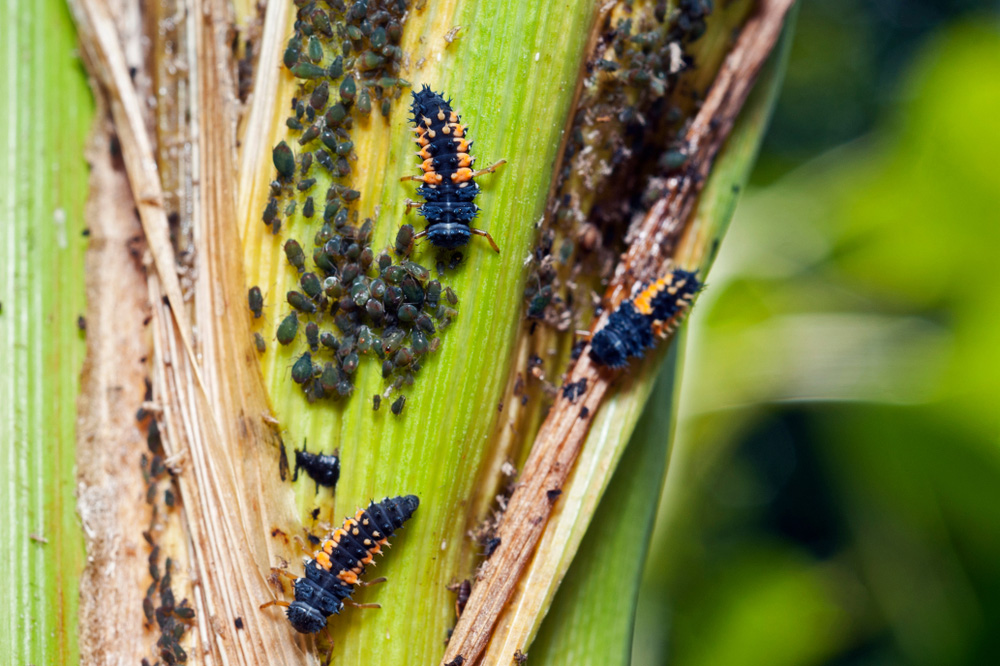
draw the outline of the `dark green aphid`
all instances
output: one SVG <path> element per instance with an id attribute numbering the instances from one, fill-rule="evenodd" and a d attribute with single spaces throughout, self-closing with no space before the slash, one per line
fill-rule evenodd
<path id="1" fill-rule="evenodd" d="M 293 381 L 299 384 L 303 384 L 312 378 L 314 374 L 312 359 L 310 352 L 305 352 L 293 365 L 291 374 Z"/>
<path id="2" fill-rule="evenodd" d="M 265 341 L 263 337 L 258 331 L 253 334 L 255 346 L 258 352 L 262 354 L 266 352 L 266 345 Z"/>
<path id="3" fill-rule="evenodd" d="M 381 274 L 390 266 L 392 262 L 391 258 L 385 252 L 381 252 L 378 257 L 378 269 Z"/>
<path id="4" fill-rule="evenodd" d="M 335 235 L 324 245 L 324 251 L 331 256 L 341 256 L 343 237 Z"/>
<path id="5" fill-rule="evenodd" d="M 335 201 L 334 201 L 327 204 L 324 210 L 324 221 L 327 222 L 333 221 L 340 209 L 340 203 Z"/>
<path id="6" fill-rule="evenodd" d="M 360 252 L 359 261 L 363 272 L 366 272 L 371 266 L 374 260 L 374 254 L 372 248 L 367 246 Z"/>
<path id="7" fill-rule="evenodd" d="M 353 142 L 349 141 L 345 141 L 337 144 L 335 149 L 337 154 L 340 156 L 348 156 L 353 148 Z"/>
<path id="8" fill-rule="evenodd" d="M 319 269 L 323 271 L 325 275 L 331 275 L 337 272 L 336 266 L 331 259 L 329 255 L 324 252 L 323 248 L 315 248 L 313 255 L 314 262 Z"/>
<path id="9" fill-rule="evenodd" d="M 275 198 L 271 198 L 268 203 L 263 213 L 262 218 L 265 224 L 270 224 L 276 216 L 278 211 L 278 202 Z"/>
<path id="10" fill-rule="evenodd" d="M 401 265 L 411 276 L 420 282 L 425 282 L 429 277 L 429 271 L 421 265 L 411 261 L 404 261 Z"/>
<path id="11" fill-rule="evenodd" d="M 262 317 L 263 299 L 261 291 L 257 285 L 250 288 L 248 295 L 248 300 L 250 309 L 253 313 L 255 318 Z"/>
<path id="12" fill-rule="evenodd" d="M 383 271 L 382 276 L 386 281 L 397 285 L 407 275 L 405 269 L 398 265 L 391 265 Z"/>
<path id="13" fill-rule="evenodd" d="M 370 115 L 372 108 L 372 103 L 370 95 L 367 89 L 363 89 L 358 97 L 357 106 L 358 112 L 365 116 Z"/>
<path id="14" fill-rule="evenodd" d="M 287 179 L 292 177 L 295 172 L 295 157 L 290 147 L 282 140 L 272 151 L 272 157 L 274 165 L 277 170 L 280 177 Z"/>
<path id="15" fill-rule="evenodd" d="M 353 283 L 354 279 L 360 274 L 360 268 L 358 264 L 350 263 L 344 266 L 341 272 L 341 279 L 344 284 Z"/>
<path id="16" fill-rule="evenodd" d="M 325 347 L 335 351 L 339 349 L 340 344 L 337 338 L 331 332 L 322 332 L 320 336 L 320 342 Z"/>
<path id="17" fill-rule="evenodd" d="M 288 303 L 294 308 L 299 311 L 311 314 L 316 312 L 316 305 L 308 298 L 301 293 L 296 291 L 289 291 L 286 295 Z"/>
<path id="18" fill-rule="evenodd" d="M 394 355 L 393 361 L 396 367 L 407 367 L 413 360 L 413 353 L 409 348 L 403 347 Z"/>
<path id="19" fill-rule="evenodd" d="M 378 411 L 380 407 L 381 401 L 381 397 L 378 393 L 373 396 L 373 411 Z"/>
<path id="20" fill-rule="evenodd" d="M 321 62 L 323 55 L 323 51 L 322 44 L 316 36 L 310 36 L 308 43 L 307 51 L 309 59 L 315 63 Z"/>
<path id="21" fill-rule="evenodd" d="M 340 85 L 339 91 L 340 97 L 345 106 L 348 106 L 355 101 L 357 94 L 357 87 L 353 76 L 347 76 Z"/>
<path id="22" fill-rule="evenodd" d="M 328 75 L 330 79 L 335 80 L 340 78 L 343 74 L 344 69 L 343 64 L 343 56 L 338 55 L 332 61 L 328 69 Z"/>
<path id="23" fill-rule="evenodd" d="M 316 118 L 316 110 L 310 106 L 305 107 L 305 115 L 308 122 L 312 123 Z"/>
<path id="24" fill-rule="evenodd" d="M 312 164 L 313 159 L 313 155 L 309 152 L 302 153 L 300 164 L 300 172 L 304 177 L 308 172 Z"/>
<path id="25" fill-rule="evenodd" d="M 372 31 L 370 37 L 370 42 L 373 48 L 380 49 L 387 44 L 387 36 L 386 29 L 380 25 Z"/>
<path id="26" fill-rule="evenodd" d="M 400 285 L 407 303 L 415 304 L 418 308 L 422 305 L 424 296 L 423 291 L 417 282 L 412 277 L 408 275 L 402 281 Z"/>
<path id="27" fill-rule="evenodd" d="M 323 144 L 332 151 L 336 153 L 339 143 L 336 134 L 330 128 L 322 131 L 320 138 Z"/>
<path id="28" fill-rule="evenodd" d="M 299 181 L 296 186 L 299 191 L 304 192 L 310 189 L 314 186 L 316 182 L 316 178 L 307 178 Z"/>
<path id="29" fill-rule="evenodd" d="M 342 379 L 337 385 L 337 392 L 340 397 L 349 397 L 353 391 L 354 385 L 347 379 Z"/>
<path id="30" fill-rule="evenodd" d="M 282 190 L 282 184 L 279 180 L 275 180 L 270 182 L 269 187 L 270 197 L 277 197 L 281 194 Z"/>
<path id="31" fill-rule="evenodd" d="M 395 371 L 395 367 L 391 360 L 384 360 L 382 367 L 382 377 L 387 378 Z"/>
<path id="32" fill-rule="evenodd" d="M 370 295 L 367 284 L 356 280 L 351 289 L 350 295 L 355 305 L 360 308 L 365 306 L 370 298 Z"/>
<path id="33" fill-rule="evenodd" d="M 396 311 L 403 302 L 404 296 L 402 289 L 396 285 L 392 285 L 387 287 L 383 303 L 388 311 Z"/>
<path id="34" fill-rule="evenodd" d="M 317 149 L 314 153 L 317 162 L 318 162 L 326 169 L 332 172 L 334 168 L 334 163 L 330 154 L 322 149 Z"/>
<path id="35" fill-rule="evenodd" d="M 411 333 L 411 343 L 413 347 L 413 350 L 416 355 L 422 355 L 428 352 L 429 344 L 428 339 L 424 333 L 418 330 L 416 330 Z"/>
<path id="36" fill-rule="evenodd" d="M 409 304 L 403 304 L 398 309 L 397 316 L 401 322 L 412 323 L 418 316 L 419 312 L 416 306 Z"/>
<path id="37" fill-rule="evenodd" d="M 287 127 L 292 130 L 301 131 L 304 129 L 304 125 L 297 119 L 290 116 L 285 121 Z"/>
<path id="38" fill-rule="evenodd" d="M 310 272 L 306 272 L 301 276 L 300 281 L 303 290 L 310 298 L 314 299 L 318 298 L 323 291 L 323 288 L 317 274 Z"/>
<path id="39" fill-rule="evenodd" d="M 311 16 L 313 25 L 316 30 L 328 37 L 332 37 L 334 33 L 330 20 L 326 12 L 321 9 L 316 9 Z"/>
<path id="40" fill-rule="evenodd" d="M 380 112 L 383 117 L 388 117 L 391 111 L 391 103 L 388 98 L 383 100 L 381 105 Z"/>
<path id="41" fill-rule="evenodd" d="M 405 404 L 405 396 L 400 396 L 392 403 L 391 408 L 392 413 L 397 416 L 401 414 L 402 411 Z"/>
<path id="42" fill-rule="evenodd" d="M 365 51 L 361 56 L 358 63 L 359 68 L 363 71 L 370 71 L 380 68 L 385 62 L 385 58 L 372 51 Z"/>
<path id="43" fill-rule="evenodd" d="M 401 346 L 406 334 L 403 330 L 396 328 L 391 328 L 384 332 L 382 340 L 382 349 L 384 354 L 388 356 L 395 353 Z"/>
<path id="44" fill-rule="evenodd" d="M 301 120 L 305 114 L 306 110 L 306 106 L 303 102 L 299 101 L 295 107 L 295 114 L 297 119 Z"/>
<path id="45" fill-rule="evenodd" d="M 343 104 L 339 103 L 330 107 L 326 112 L 325 117 L 328 127 L 332 129 L 337 128 L 347 116 L 347 109 Z"/>
<path id="46" fill-rule="evenodd" d="M 370 283 L 369 288 L 372 298 L 381 300 L 384 296 L 386 291 L 386 284 L 382 279 L 376 278 Z"/>
<path id="47" fill-rule="evenodd" d="M 284 52 L 283 59 L 284 64 L 288 69 L 292 69 L 297 63 L 300 57 L 302 44 L 301 40 L 298 36 L 294 36 L 289 41 Z"/>
<path id="48" fill-rule="evenodd" d="M 536 295 L 531 300 L 528 308 L 527 317 L 532 318 L 541 318 L 544 314 L 545 309 L 550 303 L 552 299 L 552 288 L 549 284 L 540 289 Z"/>
<path id="49" fill-rule="evenodd" d="M 393 20 L 388 23 L 386 30 L 387 36 L 391 42 L 398 44 L 402 36 L 402 26 L 400 22 L 396 20 Z"/>
<path id="50" fill-rule="evenodd" d="M 408 255 L 412 249 L 414 233 L 414 227 L 409 224 L 405 224 L 398 230 L 395 242 L 395 250 L 398 255 Z"/>
<path id="51" fill-rule="evenodd" d="M 360 197 L 360 191 L 355 190 L 351 189 L 347 189 L 342 193 L 341 198 L 345 201 L 350 202 L 355 200 Z"/>
<path id="52" fill-rule="evenodd" d="M 329 97 L 329 85 L 327 81 L 324 81 L 317 85 L 314 89 L 310 96 L 310 105 L 318 111 L 320 111 L 325 108 Z"/>
<path id="53" fill-rule="evenodd" d="M 295 267 L 300 273 L 304 270 L 305 264 L 305 260 L 304 253 L 299 243 L 294 239 L 288 239 L 283 247 L 286 257 L 289 263 Z"/>
<path id="54" fill-rule="evenodd" d="M 303 206 L 302 215 L 306 218 L 310 218 L 314 215 L 315 211 L 314 204 L 312 196 L 306 198 L 306 200 Z"/>
<path id="55" fill-rule="evenodd" d="M 676 171 L 682 168 L 687 162 L 689 157 L 687 153 L 678 149 L 666 151 L 659 160 L 659 166 L 668 171 Z"/>
<path id="56" fill-rule="evenodd" d="M 355 242 L 351 242 L 347 247 L 344 253 L 345 257 L 351 261 L 356 261 L 360 257 L 361 251 L 361 246 Z"/>
<path id="57" fill-rule="evenodd" d="M 334 319 L 335 324 L 346 336 L 351 334 L 357 329 L 357 324 L 354 318 L 348 313 L 344 312 L 336 315 Z"/>
<path id="58" fill-rule="evenodd" d="M 318 125 L 312 125 L 299 137 L 298 142 L 300 145 L 304 145 L 316 139 L 321 134 Z"/>
<path id="59" fill-rule="evenodd" d="M 427 284 L 425 291 L 425 305 L 433 309 L 438 307 L 442 289 L 440 282 L 437 280 L 433 280 Z"/>
<path id="60" fill-rule="evenodd" d="M 329 224 L 324 223 L 314 237 L 314 246 L 322 246 L 332 237 L 333 231 Z"/>
<path id="61" fill-rule="evenodd" d="M 335 276 L 330 276 L 325 279 L 323 283 L 323 289 L 326 296 L 332 299 L 339 299 L 343 293 L 343 286 L 339 279 Z"/>
<path id="62" fill-rule="evenodd" d="M 294 215 L 297 205 L 297 201 L 293 200 L 289 201 L 284 210 L 285 215 L 290 217 L 290 216 Z"/>
<path id="63" fill-rule="evenodd" d="M 352 25 L 346 27 L 348 37 L 353 41 L 357 42 L 362 40 L 364 36 L 359 27 Z"/>
<path id="64" fill-rule="evenodd" d="M 276 335 L 278 342 L 283 345 L 288 345 L 294 340 L 298 327 L 298 320 L 296 312 L 292 312 L 284 318 L 277 328 Z"/>
<path id="65" fill-rule="evenodd" d="M 348 374 L 354 374 L 360 362 L 358 354 L 352 352 L 344 358 L 341 368 Z"/>
<path id="66" fill-rule="evenodd" d="M 303 390 L 309 403 L 326 398 L 327 394 L 323 387 L 322 383 L 319 378 L 315 378 L 307 384 L 303 386 Z M 321 374 L 321 368 L 319 372 L 314 371 L 314 374 Z"/>
<path id="67" fill-rule="evenodd" d="M 324 68 L 310 62 L 300 62 L 290 68 L 291 71 L 296 77 L 304 79 L 317 79 L 325 76 L 327 72 Z"/>
<path id="68" fill-rule="evenodd" d="M 336 391 L 336 387 L 340 380 L 340 375 L 333 363 L 327 362 L 324 366 L 323 370 L 320 376 L 320 381 L 326 393 L 332 393 Z"/>
<path id="69" fill-rule="evenodd" d="M 373 298 L 370 298 L 365 305 L 365 308 L 368 315 L 376 324 L 381 322 L 384 317 L 385 309 L 381 301 Z"/>
<path id="70" fill-rule="evenodd" d="M 272 234 L 276 236 L 279 232 L 281 228 L 282 224 L 282 220 L 280 218 L 276 218 L 271 222 L 272 230 Z"/>
<path id="71" fill-rule="evenodd" d="M 305 333 L 307 341 L 312 351 L 317 351 L 319 347 L 319 326 L 314 322 L 308 322 L 305 328 Z"/>
<path id="72" fill-rule="evenodd" d="M 422 314 L 416 320 L 416 326 L 421 330 L 432 335 L 435 333 L 435 328 L 433 323 L 429 316 Z"/>

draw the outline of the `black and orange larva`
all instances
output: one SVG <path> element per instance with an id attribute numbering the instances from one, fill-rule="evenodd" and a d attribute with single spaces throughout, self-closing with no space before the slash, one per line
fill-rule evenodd
<path id="1" fill-rule="evenodd" d="M 690 307 L 693 298 L 702 287 L 695 273 L 677 269 L 668 273 L 653 283 L 645 286 L 634 298 L 624 302 L 613 312 L 605 326 L 595 333 L 591 340 L 590 356 L 596 363 L 616 368 L 624 366 L 630 357 L 642 357 L 646 349 L 652 347 L 657 337 L 662 338 L 672 332 Z"/>
<path id="2" fill-rule="evenodd" d="M 363 584 L 359 579 L 366 567 L 388 542 L 389 538 L 412 516 L 420 502 L 415 495 L 385 498 L 379 503 L 372 502 L 367 509 L 359 509 L 354 517 L 346 519 L 343 525 L 323 540 L 312 558 L 306 562 L 304 576 L 294 579 L 294 602 L 272 601 L 262 604 L 261 609 L 274 605 L 286 606 L 286 615 L 293 628 L 302 633 L 316 633 L 324 628 L 330 615 L 339 613 L 354 591 L 354 585 Z M 291 577 L 282 570 L 274 570 Z"/>
<path id="3" fill-rule="evenodd" d="M 421 168 L 424 173 L 419 176 L 408 176 L 401 179 L 422 182 L 416 193 L 426 201 L 422 202 L 407 200 L 407 210 L 416 207 L 427 221 L 427 229 L 415 235 L 414 240 L 425 236 L 436 248 L 453 249 L 466 245 L 473 234 L 485 237 L 497 253 L 499 248 L 488 232 L 470 226 L 479 210 L 474 201 L 479 189 L 473 178 L 494 171 L 505 162 L 505 159 L 477 172 L 472 169 L 475 159 L 469 153 L 472 143 L 466 136 L 467 127 L 461 124 L 460 117 L 452 108 L 450 102 L 425 85 L 419 92 L 414 92 L 411 109 L 416 141 L 421 148 L 417 154 L 422 160 Z"/>

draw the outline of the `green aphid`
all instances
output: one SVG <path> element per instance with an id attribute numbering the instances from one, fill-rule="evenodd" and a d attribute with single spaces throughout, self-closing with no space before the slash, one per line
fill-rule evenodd
<path id="1" fill-rule="evenodd" d="M 262 314 L 263 302 L 262 292 L 258 286 L 254 286 L 249 289 L 248 295 L 249 307 L 253 313 L 255 318 L 260 318 Z"/>
<path id="2" fill-rule="evenodd" d="M 312 314 L 316 312 L 316 305 L 308 298 L 301 293 L 296 291 L 289 291 L 286 295 L 287 301 L 292 307 L 301 312 Z"/>
<path id="3" fill-rule="evenodd" d="M 348 209 L 342 208 L 337 214 L 334 219 L 334 225 L 339 228 L 345 226 L 348 222 Z"/>
<path id="4" fill-rule="evenodd" d="M 358 367 L 360 361 L 357 353 L 351 352 L 344 359 L 341 366 L 344 372 L 348 374 L 354 374 Z"/>
<path id="5" fill-rule="evenodd" d="M 361 251 L 361 247 L 358 243 L 354 242 L 350 242 L 345 250 L 344 255 L 347 259 L 351 261 L 355 261 L 359 258 Z"/>
<path id="6" fill-rule="evenodd" d="M 279 232 L 281 228 L 282 224 L 282 220 L 280 218 L 276 218 L 271 222 L 272 228 L 272 234 L 276 236 Z"/>
<path id="7" fill-rule="evenodd" d="M 350 396 L 353 391 L 354 385 L 347 379 L 342 379 L 337 385 L 336 391 L 339 396 L 345 398 Z"/>
<path id="8" fill-rule="evenodd" d="M 340 156 L 345 156 L 349 155 L 354 146 L 353 142 L 349 141 L 345 141 L 336 145 L 336 153 Z"/>
<path id="9" fill-rule="evenodd" d="M 300 166 L 300 172 L 304 177 L 308 172 L 312 164 L 313 156 L 311 152 L 306 152 L 301 155 Z"/>
<path id="10" fill-rule="evenodd" d="M 332 151 L 336 153 L 339 143 L 336 135 L 331 129 L 326 129 L 321 132 L 320 138 L 323 144 Z"/>
<path id="11" fill-rule="evenodd" d="M 341 197 L 345 202 L 349 202 L 357 200 L 360 196 L 360 191 L 347 188 L 341 195 Z"/>
<path id="12" fill-rule="evenodd" d="M 312 218 L 315 212 L 315 207 L 314 202 L 311 196 L 306 199 L 303 206 L 302 214 L 306 218 Z"/>
<path id="13" fill-rule="evenodd" d="M 421 265 L 411 261 L 404 261 L 401 265 L 410 275 L 420 282 L 425 282 L 429 277 L 429 273 L 428 269 Z"/>
<path id="14" fill-rule="evenodd" d="M 351 288 L 350 293 L 351 298 L 355 305 L 360 308 L 365 306 L 370 298 L 370 293 L 366 283 L 355 281 Z"/>
<path id="15" fill-rule="evenodd" d="M 323 245 L 332 238 L 333 232 L 332 228 L 328 223 L 324 222 L 314 237 L 314 245 L 319 247 Z M 324 213 L 324 219 L 327 217 Z"/>
<path id="16" fill-rule="evenodd" d="M 298 318 L 296 312 L 290 312 L 282 321 L 277 328 L 276 335 L 278 342 L 283 345 L 289 345 L 294 339 L 298 329 Z"/>
<path id="17" fill-rule="evenodd" d="M 297 240 L 293 239 L 289 239 L 283 246 L 286 257 L 289 263 L 295 267 L 300 273 L 304 270 L 305 264 L 305 260 L 304 253 L 301 246 Z"/>
<path id="18" fill-rule="evenodd" d="M 363 40 L 364 35 L 358 26 L 351 25 L 347 27 L 347 32 L 348 36 L 351 40 L 356 42 Z"/>
<path id="19" fill-rule="evenodd" d="M 387 44 L 387 33 L 385 27 L 379 26 L 373 30 L 370 36 L 370 42 L 373 48 L 380 49 Z"/>
<path id="20" fill-rule="evenodd" d="M 290 217 L 294 214 L 297 207 L 297 202 L 298 201 L 294 200 L 289 201 L 284 210 L 285 217 Z"/>
<path id="21" fill-rule="evenodd" d="M 540 289 L 536 295 L 530 301 L 527 314 L 528 318 L 540 318 L 544 315 L 544 311 L 551 302 L 553 294 L 551 285 L 546 285 Z"/>
<path id="22" fill-rule="evenodd" d="M 300 62 L 290 68 L 291 71 L 296 77 L 304 79 L 315 79 L 325 77 L 327 73 L 326 69 L 310 62 Z"/>
<path id="23" fill-rule="evenodd" d="M 372 109 L 372 103 L 370 95 L 367 89 L 363 89 L 358 97 L 357 108 L 359 113 L 366 116 L 370 114 Z"/>
<path id="24" fill-rule="evenodd" d="M 302 288 L 306 295 L 313 299 L 318 298 L 323 291 L 322 285 L 317 275 L 311 272 L 306 272 L 301 276 L 300 281 Z"/>
<path id="25" fill-rule="evenodd" d="M 343 293 L 343 286 L 339 279 L 335 276 L 331 276 L 324 279 L 323 286 L 324 294 L 331 299 L 339 299 Z"/>
<path id="26" fill-rule="evenodd" d="M 328 152 L 322 149 L 317 149 L 314 153 L 316 160 L 328 171 L 332 172 L 335 167 L 332 158 Z"/>
<path id="27" fill-rule="evenodd" d="M 310 96 L 310 105 L 318 111 L 323 110 L 326 106 L 329 96 L 329 84 L 326 80 L 315 87 Z"/>
<path id="28" fill-rule="evenodd" d="M 425 314 L 421 314 L 416 320 L 416 327 L 430 335 L 435 334 L 435 327 L 430 317 Z"/>
<path id="29" fill-rule="evenodd" d="M 311 379 L 314 375 L 313 364 L 310 352 L 305 352 L 293 365 L 291 372 L 292 380 L 299 384 L 303 384 Z"/>
<path id="30" fill-rule="evenodd" d="M 397 44 L 400 42 L 402 35 L 402 26 L 400 22 L 396 20 L 392 20 L 387 24 L 386 31 L 387 37 L 392 42 Z"/>
<path id="31" fill-rule="evenodd" d="M 382 377 L 387 378 L 395 371 L 395 367 L 391 360 L 384 360 L 382 367 Z"/>
<path id="32" fill-rule="evenodd" d="M 409 366 L 412 362 L 414 357 L 412 352 L 409 348 L 403 347 L 397 351 L 393 358 L 393 362 L 397 368 Z"/>
<path id="33" fill-rule="evenodd" d="M 366 246 L 361 252 L 359 259 L 362 269 L 365 273 L 370 268 L 374 260 L 374 252 L 370 246 Z"/>
<path id="34" fill-rule="evenodd" d="M 291 69 L 298 63 L 301 53 L 302 42 L 300 37 L 294 36 L 289 41 L 284 52 L 283 59 L 285 66 L 289 69 Z"/>
<path id="35" fill-rule="evenodd" d="M 407 276 L 402 281 L 400 285 L 407 303 L 415 304 L 418 308 L 422 305 L 424 298 L 423 290 L 413 277 Z"/>
<path id="36" fill-rule="evenodd" d="M 341 177 L 345 177 L 351 174 L 351 168 L 349 163 L 345 157 L 339 157 L 336 162 L 336 168 L 337 174 Z"/>
<path id="37" fill-rule="evenodd" d="M 382 276 L 388 283 L 397 284 L 407 275 L 405 269 L 398 265 L 390 265 L 382 272 Z"/>
<path id="38" fill-rule="evenodd" d="M 297 119 L 291 116 L 286 119 L 286 127 L 292 130 L 301 131 L 304 129 L 304 125 Z"/>
<path id="39" fill-rule="evenodd" d="M 382 342 L 382 350 L 387 356 L 395 353 L 401 346 L 406 334 L 403 330 L 397 328 L 389 330 L 383 335 Z"/>
<path id="40" fill-rule="evenodd" d="M 412 251 L 414 232 L 414 227 L 408 223 L 399 228 L 395 241 L 395 251 L 397 255 L 407 255 Z"/>
<path id="41" fill-rule="evenodd" d="M 258 353 L 263 354 L 266 350 L 266 343 L 263 337 L 258 331 L 253 334 L 254 343 Z"/>
<path id="42" fill-rule="evenodd" d="M 340 97 L 344 104 L 348 106 L 353 103 L 357 95 L 357 87 L 353 76 L 347 76 L 341 84 L 339 90 Z"/>
<path id="43" fill-rule="evenodd" d="M 366 312 L 371 320 L 376 323 L 380 323 L 384 317 L 385 311 L 383 303 L 379 300 L 372 298 L 367 301 L 365 305 Z"/>
<path id="44" fill-rule="evenodd" d="M 387 98 L 382 101 L 380 110 L 382 117 L 388 117 L 391 111 L 391 101 Z"/>
<path id="45" fill-rule="evenodd" d="M 385 58 L 372 51 L 365 51 L 359 59 L 358 64 L 362 71 L 369 71 L 380 68 L 385 63 Z"/>
<path id="46" fill-rule="evenodd" d="M 340 374 L 334 364 L 328 361 L 324 366 L 323 370 L 320 376 L 319 380 L 324 390 L 328 393 L 334 393 L 340 380 Z"/>
<path id="47" fill-rule="evenodd" d="M 387 287 L 385 296 L 383 302 L 387 309 L 391 311 L 396 311 L 401 304 L 403 303 L 404 297 L 402 289 L 397 286 L 394 285 Z"/>
<path id="48" fill-rule="evenodd" d="M 303 192 L 307 191 L 313 187 L 316 182 L 316 178 L 307 178 L 299 181 L 296 186 L 299 191 Z"/>
<path id="49" fill-rule="evenodd" d="M 295 157 L 290 147 L 282 140 L 272 151 L 272 157 L 274 165 L 280 177 L 288 179 L 294 176 L 295 170 Z"/>
<path id="50" fill-rule="evenodd" d="M 391 257 L 387 253 L 383 251 L 379 255 L 377 259 L 378 269 L 380 273 L 384 272 L 392 263 Z"/>
<path id="51" fill-rule="evenodd" d="M 312 351 L 317 351 L 319 347 L 319 326 L 314 322 L 308 322 L 305 328 L 305 335 L 309 346 Z"/>
<path id="52" fill-rule="evenodd" d="M 323 57 L 323 49 L 320 40 L 314 35 L 309 38 L 308 47 L 308 57 L 313 63 L 317 63 L 321 61 Z"/>
<path id="53" fill-rule="evenodd" d="M 437 280 L 433 280 L 426 285 L 425 292 L 425 305 L 431 308 L 437 308 L 439 303 L 442 289 L 440 282 Z"/>
<path id="54" fill-rule="evenodd" d="M 355 263 L 348 263 L 341 269 L 341 278 L 343 283 L 346 284 L 352 283 L 356 277 L 360 274 L 360 266 Z"/>
<path id="55" fill-rule="evenodd" d="M 315 9 L 311 16 L 313 27 L 319 32 L 328 37 L 332 37 L 334 34 L 330 19 L 326 12 L 321 9 Z"/>
<path id="56" fill-rule="evenodd" d="M 360 353 L 368 353 L 371 349 L 374 336 L 368 326 L 363 325 L 359 327 L 357 335 L 357 348 Z"/>

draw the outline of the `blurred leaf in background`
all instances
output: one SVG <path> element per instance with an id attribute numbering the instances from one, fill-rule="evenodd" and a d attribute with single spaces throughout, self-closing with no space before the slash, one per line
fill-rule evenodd
<path id="1" fill-rule="evenodd" d="M 906 66 L 894 65 L 902 77 L 869 134 L 812 161 L 744 200 L 691 323 L 679 432 L 641 601 L 633 656 L 635 664 L 997 664 L 1000 642 L 994 629 L 1000 622 L 1000 454 L 997 439 L 1000 285 L 993 256 L 1000 247 L 1000 181 L 995 163 L 1000 151 L 1000 23 L 995 15 L 976 15 L 940 26 Z M 842 25 L 831 26 L 826 57 L 848 63 L 860 52 L 905 42 L 907 49 L 932 26 L 902 23 L 913 39 L 854 35 Z M 798 154 L 867 129 L 869 108 L 853 105 L 860 120 L 842 133 L 821 131 L 838 107 L 815 120 L 818 134 Z M 773 144 L 759 181 L 766 181 L 796 161 Z M 792 56 L 788 94 L 803 95 L 796 75 L 817 64 Z M 818 50 L 808 26 L 818 13 L 805 5 L 797 41 Z M 860 89 L 871 91 L 891 78 L 880 66 Z M 812 78 L 818 89 L 840 74 L 832 63 Z M 951 15 L 933 3 L 920 4 L 940 18 Z M 772 136 L 782 131 L 780 106 Z M 866 3 L 885 11 L 890 3 Z"/>

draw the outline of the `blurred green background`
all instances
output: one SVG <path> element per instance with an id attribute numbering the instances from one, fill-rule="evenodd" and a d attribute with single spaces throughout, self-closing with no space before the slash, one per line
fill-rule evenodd
<path id="1" fill-rule="evenodd" d="M 632 663 L 688 666 L 744 664 L 795 665 L 1000 664 L 1000 389 L 1000 142 L 1000 16 L 984 3 L 804 0 L 785 84 L 751 187 L 744 199 L 690 322 L 678 432 L 643 586 Z"/>

